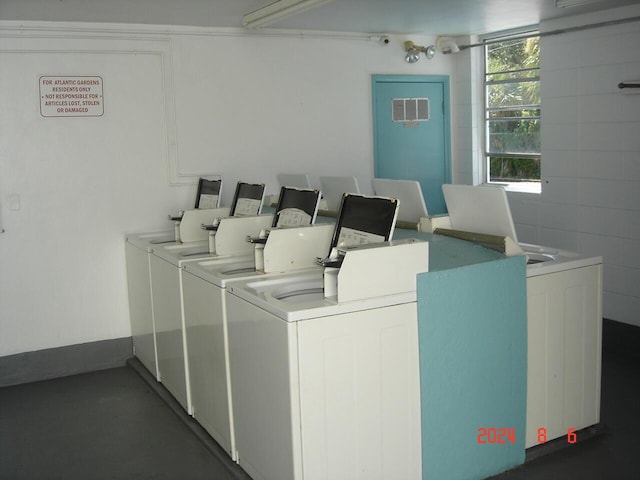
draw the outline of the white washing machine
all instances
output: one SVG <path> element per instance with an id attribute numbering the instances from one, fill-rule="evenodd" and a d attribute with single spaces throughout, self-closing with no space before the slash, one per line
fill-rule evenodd
<path id="1" fill-rule="evenodd" d="M 333 225 L 308 226 L 315 222 L 320 198 L 318 190 L 282 186 L 271 225 L 273 229 L 251 239 L 251 243 L 244 242 L 243 247 L 251 249 L 252 253 L 248 254 L 213 256 L 195 261 L 185 261 L 180 272 L 181 278 L 187 359 L 193 416 L 230 455 L 234 456 L 233 427 L 228 370 L 227 327 L 224 290 L 228 281 L 314 267 L 318 268 L 314 260 L 328 251 Z M 214 235 L 213 250 L 228 251 L 240 235 L 228 235 L 228 224 L 234 225 L 238 222 L 222 222 Z M 256 271 L 256 257 L 260 268 Z"/>
<path id="2" fill-rule="evenodd" d="M 324 272 L 310 272 L 234 282 L 228 285 L 226 301 L 229 335 L 229 354 L 237 462 L 255 479 L 277 480 L 302 479 L 421 479 L 421 426 L 416 291 L 416 274 L 428 271 L 428 242 L 410 239 L 340 248 L 341 266 L 324 268 Z"/>
<path id="3" fill-rule="evenodd" d="M 130 234 L 125 237 L 125 251 L 130 318 L 132 334 L 133 353 L 150 372 L 158 379 L 157 361 L 155 339 L 155 330 L 151 297 L 150 259 L 153 246 L 165 242 L 172 242 L 174 238 L 174 230 L 161 232 L 142 234 Z"/>
<path id="4" fill-rule="evenodd" d="M 184 328 L 182 298 L 179 270 L 183 262 L 200 257 L 209 256 L 209 232 L 201 227 L 208 224 L 231 225 L 227 233 L 222 236 L 229 241 L 227 254 L 250 251 L 245 245 L 245 235 L 255 235 L 263 228 L 271 224 L 272 215 L 263 216 L 257 215 L 261 210 L 264 197 L 264 184 L 253 184 L 238 182 L 230 208 L 196 209 L 184 211 L 176 225 L 174 242 L 155 245 L 152 249 L 150 260 L 151 299 L 155 330 L 155 338 L 157 362 L 157 377 L 174 396 L 183 407 L 191 414 L 191 408 Z"/>
<path id="5" fill-rule="evenodd" d="M 518 243 L 506 193 L 503 188 L 491 186 L 442 185 L 449 213 L 451 227 L 457 230 L 508 237 L 516 243 L 516 253 L 527 255 L 527 304 L 528 346 L 526 448 L 539 445 L 543 439 L 548 441 L 599 423 L 600 417 L 602 318 L 602 257 L 582 255 L 578 253 L 544 246 Z"/>
<path id="6" fill-rule="evenodd" d="M 154 319 L 152 301 L 152 288 L 150 272 L 152 251 L 162 245 L 175 244 L 181 235 L 193 241 L 199 238 L 206 241 L 207 235 L 202 233 L 201 223 L 210 223 L 216 218 L 229 215 L 229 208 L 218 208 L 222 179 L 212 180 L 200 178 L 196 196 L 195 209 L 179 213 L 179 217 L 170 217 L 174 222 L 174 226 L 171 230 L 139 234 L 129 234 L 125 236 L 125 252 L 133 349 L 133 353 L 150 372 L 159 380 Z"/>
<path id="7" fill-rule="evenodd" d="M 209 250 L 208 232 L 202 229 L 202 224 L 211 223 L 221 217 L 226 217 L 229 213 L 229 208 L 217 208 L 213 209 L 197 209 L 181 212 L 179 221 L 175 221 L 175 227 L 169 231 L 138 234 L 129 234 L 125 236 L 125 251 L 127 270 L 128 287 L 134 354 L 159 381 L 160 373 L 157 366 L 156 331 L 152 298 L 153 288 L 151 276 L 151 265 L 154 252 L 167 251 L 188 258 L 197 258 L 207 255 Z M 187 243 L 175 240 L 180 237 L 188 239 Z M 250 233 L 255 233 L 252 227 Z M 232 250 L 230 246 L 226 250 Z"/>
<path id="8" fill-rule="evenodd" d="M 264 244 L 255 244 L 261 263 L 261 270 L 256 270 L 255 254 L 210 258 L 193 262 L 185 262 L 180 272 L 183 297 L 183 309 L 189 370 L 189 383 L 193 416 L 226 451 L 235 459 L 235 450 L 228 352 L 228 323 L 225 291 L 228 284 L 243 279 L 267 278 L 296 270 L 321 269 L 316 263 L 316 258 L 328 252 L 334 227 L 331 223 L 312 226 L 272 229 Z"/>
<path id="9" fill-rule="evenodd" d="M 152 249 L 150 260 L 151 297 L 154 322 L 157 357 L 158 378 L 191 415 L 191 408 L 185 330 L 183 314 L 182 286 L 180 272 L 183 265 L 187 262 L 210 256 L 208 239 L 186 243 L 172 243 L 155 245 Z M 224 241 L 226 247 L 219 252 L 220 256 L 246 253 L 250 253 L 254 248 L 246 241 L 246 235 L 256 235 L 272 223 L 272 215 L 247 217 L 231 217 L 220 219 L 220 227 L 216 236 Z"/>
<path id="10" fill-rule="evenodd" d="M 211 223 L 217 218 L 227 216 L 230 208 L 201 208 L 180 212 L 179 217 L 173 218 L 174 226 L 171 230 L 138 234 L 126 234 L 125 239 L 125 250 L 132 335 L 134 354 L 149 371 L 159 380 L 159 374 L 157 363 L 154 313 L 152 303 L 152 287 L 150 274 L 152 252 L 161 246 L 182 245 L 175 240 L 183 237 L 191 242 L 190 245 L 202 250 L 207 244 L 207 233 L 202 230 L 201 225 L 205 223 Z M 197 199 L 201 197 L 199 187 Z M 219 185 L 219 181 L 214 183 Z"/>
<path id="11" fill-rule="evenodd" d="M 539 445 L 543 439 L 547 441 L 567 435 L 600 422 L 602 320 L 602 257 L 591 257 L 572 252 L 544 247 L 520 244 L 529 259 L 527 267 L 527 309 L 528 343 L 526 448 Z"/>
<path id="12" fill-rule="evenodd" d="M 320 191 L 283 187 L 275 214 L 271 215 L 246 216 L 240 215 L 261 208 L 264 185 L 252 185 L 239 183 L 230 212 L 239 215 L 219 219 L 211 232 L 201 228 L 207 239 L 181 243 L 177 242 L 158 245 L 153 249 L 150 264 L 150 273 L 152 285 L 152 307 L 154 312 L 158 374 L 160 380 L 189 413 L 193 414 L 191 395 L 189 356 L 184 312 L 185 308 L 181 270 L 186 263 L 205 258 L 219 258 L 253 253 L 254 245 L 246 241 L 248 237 L 256 237 L 270 227 L 289 226 L 299 223 L 312 223 L 315 219 L 320 198 Z M 186 212 L 179 226 L 182 232 L 188 212 Z M 260 204 L 256 207 L 256 202 L 259 196 Z M 256 197 L 247 199 L 243 197 Z"/>

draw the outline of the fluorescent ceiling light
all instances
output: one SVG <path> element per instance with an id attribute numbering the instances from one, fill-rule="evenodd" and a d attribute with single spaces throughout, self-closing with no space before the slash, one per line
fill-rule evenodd
<path id="1" fill-rule="evenodd" d="M 602 3 L 603 0 L 556 0 L 556 8 L 568 8 L 581 6 L 591 4 L 598 3 Z"/>
<path id="2" fill-rule="evenodd" d="M 243 16 L 243 25 L 247 28 L 259 28 L 273 23 L 277 21 L 323 4 L 328 3 L 334 0 L 278 0 L 255 11 L 247 14 Z"/>

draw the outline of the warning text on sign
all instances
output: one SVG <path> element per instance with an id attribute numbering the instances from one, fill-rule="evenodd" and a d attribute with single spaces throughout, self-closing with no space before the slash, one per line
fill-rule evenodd
<path id="1" fill-rule="evenodd" d="M 91 117 L 102 116 L 104 112 L 103 81 L 100 76 L 40 76 L 39 81 L 40 103 L 40 112 L 43 117 Z"/>

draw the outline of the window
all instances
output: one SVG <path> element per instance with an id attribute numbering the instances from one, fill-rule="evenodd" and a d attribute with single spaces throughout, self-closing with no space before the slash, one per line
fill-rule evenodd
<path id="1" fill-rule="evenodd" d="M 488 40 L 485 46 L 485 111 L 486 133 L 485 142 L 488 178 L 488 182 L 540 182 L 540 176 L 540 53 L 538 36 L 517 37 Z"/>

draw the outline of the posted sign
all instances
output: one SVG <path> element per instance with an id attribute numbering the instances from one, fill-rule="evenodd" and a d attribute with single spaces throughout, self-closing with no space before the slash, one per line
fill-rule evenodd
<path id="1" fill-rule="evenodd" d="M 100 76 L 39 76 L 40 112 L 43 117 L 91 117 L 102 116 L 104 112 L 103 81 Z"/>

